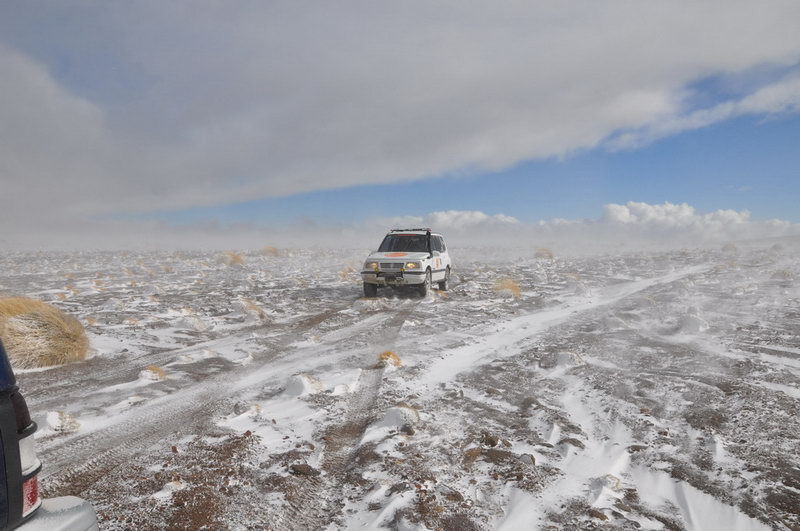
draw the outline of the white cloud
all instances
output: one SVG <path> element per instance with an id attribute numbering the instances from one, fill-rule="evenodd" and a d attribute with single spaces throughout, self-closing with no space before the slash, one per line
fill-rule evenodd
<path id="1" fill-rule="evenodd" d="M 592 252 L 615 249 L 623 246 L 634 249 L 689 247 L 715 245 L 723 242 L 778 237 L 800 234 L 800 224 L 779 220 L 755 220 L 748 211 L 722 209 L 702 214 L 688 204 L 629 202 L 625 204 L 606 204 L 599 219 L 566 219 L 558 218 L 530 223 L 524 223 L 501 214 L 490 215 L 482 212 L 470 211 L 435 212 L 424 216 L 373 220 L 370 225 L 392 227 L 404 225 L 434 228 L 446 234 L 457 245 L 492 245 L 534 248 L 539 245 L 567 252 Z"/>
<path id="2" fill-rule="evenodd" d="M 262 3 L 165 2 L 107 3 L 83 10 L 68 4 L 8 3 L 0 6 L 0 178 L 3 188 L 3 221 L 24 228 L 29 220 L 40 218 L 69 220 L 112 212 L 209 205 L 342 186 L 415 180 L 442 173 L 504 168 L 527 159 L 556 156 L 601 145 L 613 134 L 618 145 L 632 145 L 745 113 L 797 112 L 798 79 L 788 78 L 708 109 L 686 109 L 685 86 L 709 75 L 745 73 L 763 65 L 790 66 L 800 60 L 800 2 L 781 0 L 755 6 L 751 1 L 678 2 L 417 2 Z"/>
<path id="3" fill-rule="evenodd" d="M 633 148 L 652 141 L 687 130 L 698 129 L 725 120 L 746 115 L 773 115 L 785 113 L 794 113 L 800 111 L 800 75 L 794 75 L 763 87 L 740 99 L 721 103 L 709 108 L 701 109 L 686 113 L 676 113 L 657 122 L 648 124 L 643 128 L 622 133 L 609 141 L 609 146 L 618 149 L 626 149 Z"/>
<path id="4" fill-rule="evenodd" d="M 449 210 L 433 212 L 423 216 L 407 216 L 379 219 L 378 223 L 391 227 L 402 228 L 419 228 L 436 227 L 438 231 L 450 229 L 459 230 L 477 227 L 493 227 L 505 224 L 516 224 L 520 222 L 514 217 L 502 214 L 489 215 L 480 211 Z"/>
<path id="5" fill-rule="evenodd" d="M 718 245 L 726 242 L 792 236 L 800 236 L 800 224 L 777 219 L 756 221 L 748 211 L 722 209 L 702 214 L 688 204 L 630 202 L 605 205 L 602 215 L 592 219 L 569 219 L 557 218 L 525 223 L 505 214 L 489 214 L 479 211 L 440 211 L 421 216 L 364 219 L 354 223 L 322 224 L 307 222 L 270 228 L 247 224 L 196 223 L 178 226 L 149 221 L 88 223 L 66 226 L 55 224 L 39 229 L 34 228 L 24 234 L 0 230 L 0 244 L 10 249 L 93 249 L 100 248 L 215 249 L 258 248 L 268 245 L 293 247 L 316 246 L 321 247 L 372 248 L 389 229 L 428 227 L 443 233 L 452 247 L 491 246 L 533 250 L 543 245 L 559 253 L 578 254 L 624 250 L 632 251 L 659 248 L 686 248 Z"/>

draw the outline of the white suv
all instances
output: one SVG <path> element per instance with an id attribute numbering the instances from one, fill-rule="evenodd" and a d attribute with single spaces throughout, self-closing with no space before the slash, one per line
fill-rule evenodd
<path id="1" fill-rule="evenodd" d="M 378 287 L 389 286 L 393 288 L 406 287 L 413 287 L 421 296 L 425 296 L 434 282 L 438 283 L 439 290 L 447 291 L 451 270 L 451 262 L 447 248 L 441 235 L 433 232 L 429 229 L 396 229 L 390 231 L 385 237 L 378 250 L 370 254 L 365 263 L 361 273 L 364 284 L 364 292 L 366 297 L 376 297 Z"/>

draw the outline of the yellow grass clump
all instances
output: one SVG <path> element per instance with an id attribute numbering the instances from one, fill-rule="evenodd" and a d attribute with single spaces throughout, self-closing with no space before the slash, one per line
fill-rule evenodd
<path id="1" fill-rule="evenodd" d="M 496 281 L 494 287 L 495 291 L 500 292 L 508 292 L 512 294 L 515 298 L 519 298 L 521 295 L 521 290 L 517 282 L 514 281 L 514 280 L 507 278 Z"/>
<path id="2" fill-rule="evenodd" d="M 536 249 L 534 256 L 538 259 L 554 259 L 554 253 L 550 249 L 543 247 Z"/>
<path id="3" fill-rule="evenodd" d="M 0 298 L 0 336 L 13 366 L 20 369 L 54 366 L 85 359 L 88 348 L 88 341 L 83 326 L 78 319 L 56 308 L 41 301 L 20 297 Z"/>
<path id="4" fill-rule="evenodd" d="M 722 248 L 722 252 L 729 254 L 735 254 L 738 252 L 738 248 L 735 244 L 731 243 L 726 243 Z"/>
<path id="5" fill-rule="evenodd" d="M 143 379 L 147 379 L 157 381 L 161 381 L 166 380 L 167 376 L 163 368 L 154 365 L 150 365 L 140 372 L 140 377 Z"/>
<path id="6" fill-rule="evenodd" d="M 244 296 L 241 300 L 244 308 L 247 313 L 253 314 L 257 317 L 262 321 L 267 321 L 268 317 L 266 313 L 262 307 L 258 305 L 258 303 L 252 299 L 245 297 Z"/>
<path id="7" fill-rule="evenodd" d="M 353 275 L 356 271 L 353 267 L 347 266 L 338 272 L 338 276 L 340 280 L 344 282 L 350 280 L 358 280 L 360 283 L 360 279 L 356 279 Z"/>
<path id="8" fill-rule="evenodd" d="M 395 407 L 404 409 L 407 417 L 411 422 L 415 424 L 419 422 L 420 418 L 419 409 L 412 405 L 405 402 L 399 402 Z"/>
<path id="9" fill-rule="evenodd" d="M 385 362 L 394 366 L 398 367 L 402 366 L 402 362 L 397 354 L 392 351 L 388 350 L 379 354 L 379 361 Z"/>
<path id="10" fill-rule="evenodd" d="M 227 265 L 232 266 L 240 266 L 244 265 L 244 257 L 243 253 L 232 251 L 228 251 L 224 253 L 224 260 Z"/>
<path id="11" fill-rule="evenodd" d="M 785 269 L 780 270 L 776 270 L 771 277 L 772 280 L 783 280 L 785 281 L 794 279 L 794 275 L 791 270 Z"/>
<path id="12" fill-rule="evenodd" d="M 264 256 L 268 256 L 277 257 L 281 255 L 281 250 L 273 246 L 265 246 L 260 250 L 260 254 Z"/>
<path id="13" fill-rule="evenodd" d="M 80 423 L 74 417 L 63 411 L 53 411 L 48 413 L 46 418 L 48 426 L 55 432 L 60 432 L 69 433 L 78 431 L 80 428 Z"/>

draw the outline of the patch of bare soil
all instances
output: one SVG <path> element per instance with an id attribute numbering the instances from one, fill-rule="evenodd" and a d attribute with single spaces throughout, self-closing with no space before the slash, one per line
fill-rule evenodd
<path id="1" fill-rule="evenodd" d="M 229 506 L 236 503 L 236 497 L 245 494 L 256 482 L 255 472 L 247 463 L 251 460 L 255 440 L 248 432 L 242 435 L 227 435 L 211 438 L 196 438 L 190 442 L 167 447 L 150 455 L 158 458 L 158 463 L 147 463 L 143 460 L 121 466 L 110 472 L 106 478 L 77 493 L 91 500 L 98 510 L 98 519 L 103 529 L 222 529 L 230 526 Z"/>

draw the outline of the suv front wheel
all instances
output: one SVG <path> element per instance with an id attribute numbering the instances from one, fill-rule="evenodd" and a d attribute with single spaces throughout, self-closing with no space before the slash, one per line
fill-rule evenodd
<path id="1" fill-rule="evenodd" d="M 418 289 L 420 297 L 426 297 L 427 293 L 430 288 L 432 281 L 432 274 L 430 268 L 426 269 L 426 274 L 424 283 L 420 284 Z"/>
<path id="2" fill-rule="evenodd" d="M 377 285 L 365 282 L 363 285 L 364 291 L 365 296 L 369 298 L 373 298 L 377 296 L 377 292 L 378 290 Z"/>
<path id="3" fill-rule="evenodd" d="M 442 280 L 438 282 L 438 289 L 441 291 L 447 291 L 448 289 L 448 285 L 450 274 L 450 268 L 449 265 L 446 269 L 445 274 L 445 278 Z"/>

